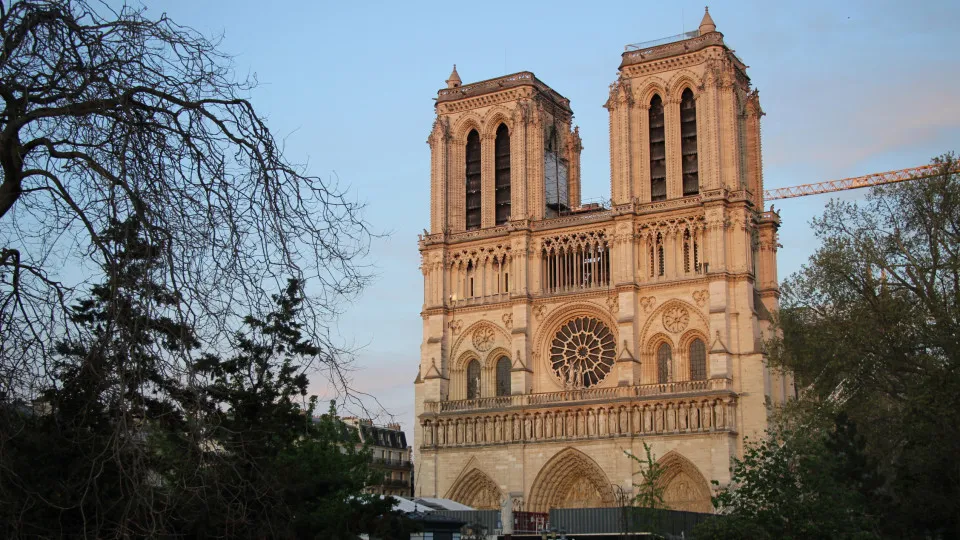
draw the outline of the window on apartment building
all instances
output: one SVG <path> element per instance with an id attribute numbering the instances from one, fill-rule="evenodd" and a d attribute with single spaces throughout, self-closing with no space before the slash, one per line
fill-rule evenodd
<path id="1" fill-rule="evenodd" d="M 466 230 L 477 229 L 481 227 L 481 155 L 480 136 L 476 130 L 472 130 L 467 136 L 466 151 L 465 207 L 466 215 Z"/>
<path id="2" fill-rule="evenodd" d="M 495 221 L 496 225 L 506 224 L 510 216 L 511 205 L 510 135 L 507 126 L 502 124 L 497 128 L 495 143 Z"/>
<path id="3" fill-rule="evenodd" d="M 703 341 L 699 339 L 695 339 L 689 347 L 690 376 L 691 380 L 703 380 L 707 378 L 706 367 L 706 356 L 705 345 Z"/>
<path id="4" fill-rule="evenodd" d="M 667 196 L 666 175 L 665 135 L 664 122 L 664 109 L 661 97 L 655 94 L 651 101 L 648 113 L 649 133 L 651 200 L 656 201 L 665 200 Z"/>

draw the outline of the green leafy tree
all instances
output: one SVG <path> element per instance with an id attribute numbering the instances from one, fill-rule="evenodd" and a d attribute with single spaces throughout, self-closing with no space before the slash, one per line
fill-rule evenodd
<path id="1" fill-rule="evenodd" d="M 790 539 L 819 538 L 875 538 L 878 516 L 869 514 L 869 497 L 864 493 L 876 486 L 877 473 L 863 453 L 855 428 L 841 415 L 832 430 L 780 428 L 763 440 L 746 444 L 743 459 L 734 459 L 729 486 L 719 488 L 713 502 L 722 515 L 701 524 L 693 531 L 697 538 L 726 538 L 761 537 Z"/>
<path id="2" fill-rule="evenodd" d="M 633 484 L 636 491 L 632 501 L 632 507 L 624 508 L 624 533 L 633 530 L 658 532 L 660 527 L 661 511 L 667 508 L 664 498 L 665 487 L 663 483 L 663 478 L 667 471 L 665 467 L 656 460 L 651 447 L 643 440 L 644 456 L 637 456 L 630 452 L 624 451 L 625 455 L 637 464 L 638 471 L 633 474 L 640 479 Z"/>
<path id="3" fill-rule="evenodd" d="M 667 507 L 664 498 L 665 487 L 661 484 L 663 477 L 667 471 L 663 465 L 658 463 L 649 445 L 643 441 L 645 455 L 641 458 L 629 452 L 624 452 L 630 459 L 637 463 L 639 469 L 634 475 L 639 477 L 640 481 L 633 484 L 637 490 L 633 503 L 640 508 L 655 509 L 663 509 Z"/>
<path id="4" fill-rule="evenodd" d="M 954 156 L 948 154 L 934 160 L 941 173 L 933 178 L 873 188 L 864 204 L 833 201 L 812 225 L 822 244 L 806 265 L 784 283 L 778 325 L 783 337 L 770 343 L 771 361 L 794 372 L 802 392 L 802 410 L 841 412 L 858 427 L 857 441 L 867 459 L 876 464 L 884 484 L 876 487 L 877 479 L 866 479 L 863 488 L 870 496 L 870 505 L 880 517 L 883 533 L 892 537 L 960 536 L 960 470 L 955 461 L 960 452 L 960 181 Z M 822 422 L 815 413 L 806 415 L 810 423 Z M 862 463 L 847 463 L 847 469 L 858 470 Z"/>

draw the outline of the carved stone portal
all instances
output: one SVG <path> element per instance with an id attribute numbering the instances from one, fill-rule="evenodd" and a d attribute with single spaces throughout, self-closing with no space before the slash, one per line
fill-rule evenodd
<path id="1" fill-rule="evenodd" d="M 603 502 L 601 497 L 595 486 L 585 477 L 575 482 L 569 489 L 560 507 L 563 508 L 594 508 L 603 506 Z"/>
<path id="2" fill-rule="evenodd" d="M 658 461 L 666 471 L 658 483 L 663 489 L 664 501 L 670 509 L 706 513 L 712 512 L 711 495 L 709 484 L 694 464 L 676 452 L 670 452 Z"/>
<path id="3" fill-rule="evenodd" d="M 462 476 L 451 489 L 446 498 L 448 498 L 479 510 L 496 509 L 500 508 L 502 496 L 501 490 L 489 476 L 478 469 L 474 468 Z"/>
<path id="4" fill-rule="evenodd" d="M 595 507 L 607 507 L 615 505 L 615 499 L 609 479 L 595 461 L 582 452 L 573 448 L 565 448 L 547 462 L 538 474 L 531 488 L 528 511 L 547 512 L 552 508 Z"/>

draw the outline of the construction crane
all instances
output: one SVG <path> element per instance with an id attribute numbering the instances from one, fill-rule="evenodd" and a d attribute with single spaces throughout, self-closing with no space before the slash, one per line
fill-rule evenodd
<path id="1" fill-rule="evenodd" d="M 835 180 L 795 186 L 764 190 L 764 200 L 768 201 L 841 191 L 927 178 L 937 176 L 943 172 L 943 167 L 936 164 L 931 164 L 922 166 Z M 955 165 L 950 172 L 960 173 L 960 165 Z"/>

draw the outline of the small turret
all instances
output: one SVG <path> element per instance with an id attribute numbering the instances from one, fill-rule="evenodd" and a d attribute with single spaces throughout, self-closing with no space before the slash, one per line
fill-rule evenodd
<path id="1" fill-rule="evenodd" d="M 716 31 L 716 26 L 712 18 L 709 13 L 709 8 L 705 6 L 705 13 L 700 23 L 699 28 L 699 34 L 702 35 Z"/>
<path id="2" fill-rule="evenodd" d="M 452 72 L 449 77 L 445 82 L 447 83 L 447 88 L 456 88 L 461 86 L 462 82 L 456 68 L 456 65 L 454 64 Z"/>

